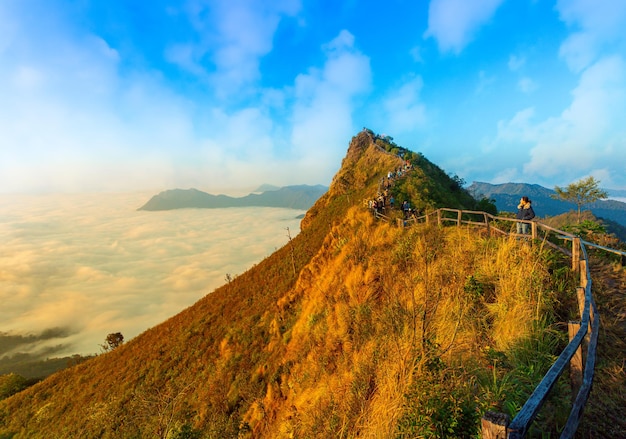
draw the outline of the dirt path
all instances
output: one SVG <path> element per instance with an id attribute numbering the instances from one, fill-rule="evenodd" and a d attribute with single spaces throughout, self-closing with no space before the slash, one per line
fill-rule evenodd
<path id="1" fill-rule="evenodd" d="M 599 336 L 598 354 L 595 377 L 592 389 L 577 436 L 583 438 L 626 438 L 626 268 L 613 265 L 592 259 L 590 264 L 593 282 L 592 289 L 601 319 L 601 326 Z"/>

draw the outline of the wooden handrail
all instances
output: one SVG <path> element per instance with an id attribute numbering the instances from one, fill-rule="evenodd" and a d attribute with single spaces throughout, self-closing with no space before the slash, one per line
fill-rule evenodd
<path id="1" fill-rule="evenodd" d="M 591 333 L 583 377 L 583 381 L 575 400 L 569 416 L 561 435 L 562 438 L 569 438 L 573 437 L 577 429 L 579 422 L 582 417 L 582 413 L 590 392 L 594 374 L 600 320 L 599 316 L 596 312 L 595 302 L 591 293 L 591 279 L 589 276 L 585 292 L 585 306 L 588 299 L 592 312 Z M 584 259 L 587 260 L 587 254 L 583 244 Z M 583 324 L 581 321 L 581 330 Z"/>
<path id="2" fill-rule="evenodd" d="M 380 219 L 386 222 L 389 222 L 390 218 L 390 217 L 377 211 L 374 211 L 374 214 L 377 219 Z"/>
<path id="3" fill-rule="evenodd" d="M 584 290 L 584 305 L 582 309 L 580 328 L 550 368 L 516 416 L 509 424 L 504 426 L 490 423 L 493 416 L 483 418 L 483 436 L 496 437 L 488 430 L 492 424 L 500 432 L 505 431 L 507 439 L 518 439 L 524 437 L 551 390 L 582 343 L 588 338 L 587 354 L 582 383 L 574 401 L 568 418 L 560 437 L 564 439 L 572 438 L 576 431 L 589 395 L 593 381 L 600 319 L 594 301 L 591 288 L 592 284 L 586 246 L 593 247 L 626 257 L 625 252 L 585 241 L 570 233 L 557 229 L 536 221 L 528 221 L 511 218 L 495 216 L 485 212 L 443 208 L 415 218 L 414 222 L 423 221 L 429 222 L 431 216 L 436 216 L 438 224 L 445 222 L 453 222 L 460 226 L 462 224 L 484 226 L 489 230 L 508 236 L 522 236 L 537 239 L 538 229 L 543 231 L 546 235 L 551 232 L 559 239 L 573 242 L 571 251 L 545 239 L 543 242 L 572 258 L 573 269 L 578 270 L 580 264 L 581 286 L 577 288 Z M 532 236 L 520 235 L 502 230 L 489 223 L 497 221 L 522 222 L 532 224 Z M 483 221 L 463 219 L 463 215 L 477 215 L 482 217 Z M 445 217 L 445 213 L 453 213 L 454 217 Z M 495 416 L 500 419 L 508 419 L 507 416 Z"/>
<path id="4" fill-rule="evenodd" d="M 523 438 L 527 432 L 536 415 L 541 408 L 555 384 L 576 352 L 582 344 L 590 328 L 591 331 L 587 352 L 583 381 L 572 407 L 570 414 L 562 432 L 561 438 L 571 438 L 576 431 L 585 405 L 588 398 L 594 373 L 599 325 L 599 316 L 595 307 L 591 287 L 592 283 L 588 264 L 584 264 L 585 272 L 581 274 L 581 283 L 584 288 L 584 305 L 580 327 L 578 331 L 553 364 L 515 417 L 506 428 L 507 438 L 512 439 Z M 619 251 L 583 241 L 574 235 L 534 221 L 533 236 L 537 228 L 558 234 L 558 238 L 572 240 L 572 248 L 578 250 L 578 245 L 583 255 L 582 260 L 589 261 L 585 245 L 591 246 L 624 255 Z M 570 251 L 549 241 L 544 240 L 554 248 L 563 252 L 574 259 L 578 259 L 578 251 Z M 485 225 L 488 226 L 489 219 L 503 221 L 520 222 L 516 219 L 497 217 L 485 214 Z M 468 214 L 478 214 L 473 211 L 464 211 Z M 573 264 L 576 268 L 577 260 L 573 260 Z M 459 210 L 459 219 L 462 214 Z"/>
<path id="5" fill-rule="evenodd" d="M 620 250 L 614 249 L 587 241 L 582 241 L 586 247 L 592 247 L 609 252 L 615 253 L 615 254 L 623 256 L 626 256 L 626 251 L 622 251 Z"/>

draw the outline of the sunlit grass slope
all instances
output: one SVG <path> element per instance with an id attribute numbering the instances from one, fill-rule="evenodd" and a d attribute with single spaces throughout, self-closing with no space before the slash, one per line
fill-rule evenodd
<path id="1" fill-rule="evenodd" d="M 570 298 L 562 292 L 571 290 L 568 270 L 538 245 L 522 245 L 515 240 L 488 238 L 475 229 L 420 225 L 407 230 L 375 219 L 362 205 L 362 199 L 375 196 L 381 178 L 404 162 L 397 155 L 398 148 L 363 132 L 354 138 L 328 192 L 307 212 L 300 234 L 271 256 L 179 314 L 110 352 L 61 372 L 0 403 L 0 437 L 198 438 L 471 437 L 477 433 L 481 414 L 489 408 L 514 413 L 550 363 L 555 347 L 562 342 L 552 327 Z M 402 150 L 416 166 L 394 189 L 424 210 L 446 205 L 473 208 L 474 200 L 451 178 L 421 155 Z M 560 419 L 543 419 L 552 428 Z"/>

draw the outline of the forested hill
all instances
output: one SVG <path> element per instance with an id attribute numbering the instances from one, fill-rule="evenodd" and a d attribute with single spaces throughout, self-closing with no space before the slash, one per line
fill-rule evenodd
<path id="1" fill-rule="evenodd" d="M 242 197 L 232 197 L 224 195 L 214 195 L 195 189 L 175 189 L 164 191 L 154 196 L 137 210 L 155 211 L 185 208 L 216 208 L 239 207 L 280 207 L 305 210 L 311 207 L 314 203 L 328 188 L 322 185 L 295 185 L 270 190 L 266 190 L 259 194 L 252 193 Z"/>
<path id="2" fill-rule="evenodd" d="M 377 221 L 363 203 L 379 194 L 391 170 L 409 169 L 392 180 L 389 190 L 397 200 L 406 200 L 421 211 L 443 207 L 476 208 L 476 201 L 452 178 L 422 155 L 404 149 L 365 130 L 352 139 L 346 155 L 327 192 L 308 210 L 298 235 L 260 263 L 171 318 L 105 354 L 62 371 L 0 402 L 0 438 L 242 438 L 415 437 L 440 432 L 451 437 L 476 436 L 484 410 L 519 406 L 543 371 L 544 353 L 537 353 L 536 335 L 547 345 L 552 334 L 542 326 L 552 324 L 548 304 L 562 304 L 556 288 L 549 287 L 552 272 L 561 277 L 563 272 L 544 265 L 556 260 L 538 257 L 533 246 L 518 246 L 514 240 L 488 240 L 472 229 L 423 226 L 405 229 L 392 220 L 403 213 L 390 209 L 391 222 Z M 524 389 L 498 391 L 488 383 L 504 386 L 514 378 L 494 381 L 494 363 L 499 374 L 513 374 L 523 358 L 532 359 L 532 365 L 520 364 L 518 373 L 534 373 L 515 379 Z"/>

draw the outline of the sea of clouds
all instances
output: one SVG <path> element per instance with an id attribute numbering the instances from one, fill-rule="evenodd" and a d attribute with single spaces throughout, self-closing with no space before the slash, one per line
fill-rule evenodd
<path id="1" fill-rule="evenodd" d="M 235 277 L 288 242 L 287 229 L 293 238 L 299 231 L 300 216 L 304 211 L 280 208 L 182 209 L 160 212 L 136 211 L 152 194 L 140 193 L 115 194 L 0 195 L 0 356 L 22 352 L 44 357 L 97 353 L 107 334 L 120 331 L 127 340 L 174 315 L 224 283 L 227 273 Z"/>

